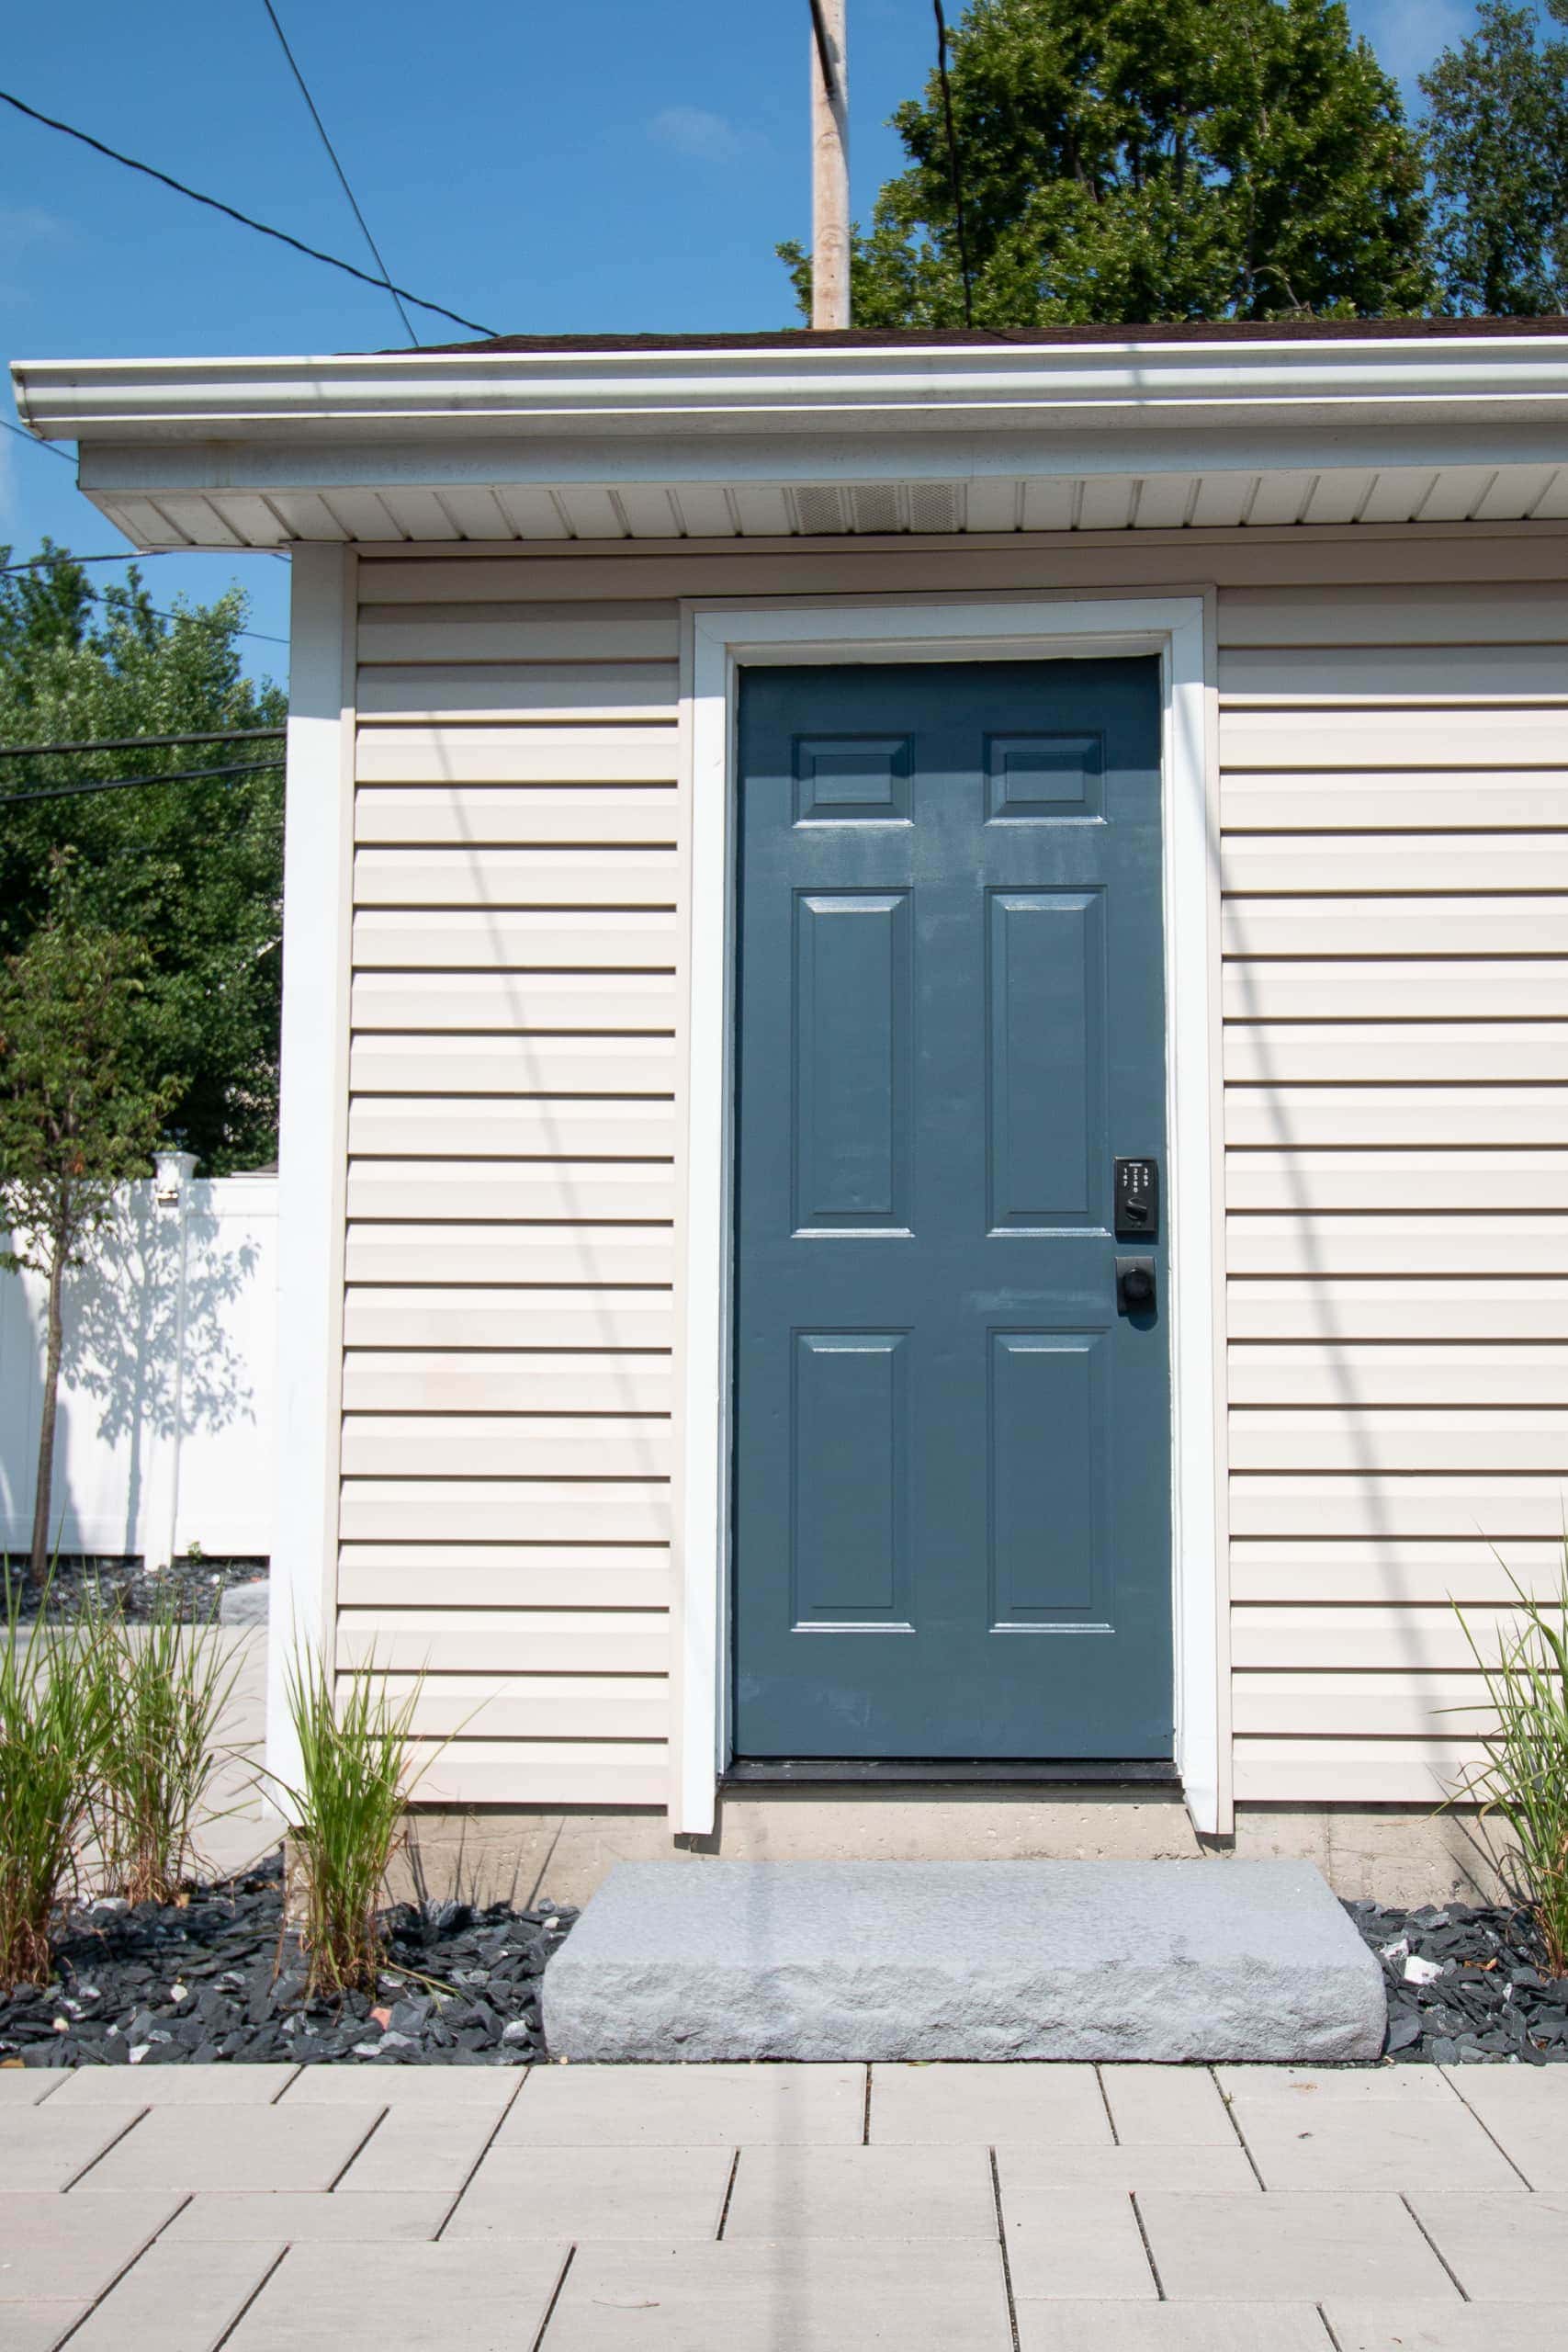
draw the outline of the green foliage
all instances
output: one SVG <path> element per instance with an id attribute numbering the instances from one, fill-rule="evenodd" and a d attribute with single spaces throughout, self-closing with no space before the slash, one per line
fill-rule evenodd
<path id="1" fill-rule="evenodd" d="M 1514 1840 L 1513 1862 L 1535 1915 L 1553 1973 L 1568 1975 L 1568 1541 L 1565 1537 L 1560 1589 L 1551 1600 L 1535 1600 L 1509 1575 L 1520 1612 L 1520 1630 L 1505 1639 L 1495 1658 L 1482 1648 L 1461 1609 L 1455 1609 L 1485 1686 L 1495 1726 L 1480 1735 L 1488 1762 L 1456 1792 L 1456 1799 L 1478 1798 L 1506 1823 Z"/>
<path id="2" fill-rule="evenodd" d="M 85 918 L 72 867 L 62 857 L 54 863 L 42 920 L 20 952 L 7 956 L 0 981 L 0 1221 L 11 1226 L 14 1247 L 0 1253 L 0 1264 L 14 1272 L 27 1266 L 50 1278 L 80 1264 L 92 1232 L 110 1211 L 117 1185 L 145 1173 L 175 1092 L 171 1082 L 145 1075 L 139 1020 L 146 959 L 139 943 Z"/>
<path id="3" fill-rule="evenodd" d="M 1425 132 L 1435 198 L 1435 252 L 1448 312 L 1514 316 L 1556 314 L 1568 307 L 1568 40 L 1541 39 L 1534 9 L 1482 0 L 1476 34 L 1443 54 L 1420 82 L 1428 104 Z M 1568 25 L 1568 0 L 1549 0 L 1551 15 Z"/>
<path id="4" fill-rule="evenodd" d="M 113 1697 L 102 1758 L 96 1821 L 106 1880 L 132 1903 L 171 1901 L 197 1860 L 197 1826 L 209 1815 L 207 1798 L 225 1759 L 217 1744 L 217 1730 L 239 1670 L 238 1645 L 219 1634 L 216 1602 L 205 1623 L 183 1620 L 177 1592 L 162 1596 L 147 1625 L 130 1625 L 118 1611 L 104 1631 Z"/>
<path id="5" fill-rule="evenodd" d="M 333 1668 L 325 1659 L 295 1660 L 286 1669 L 287 1703 L 302 1759 L 299 1785 L 278 1784 L 292 1818 L 303 1902 L 301 1937 L 308 1962 L 310 1996 L 374 1990 L 380 1962 L 381 1937 L 378 1917 L 388 1870 L 404 1838 L 404 1806 L 412 1789 L 412 1726 L 423 1677 L 397 1702 L 374 1664 L 350 1679 L 341 1699 Z"/>
<path id="6" fill-rule="evenodd" d="M 51 1627 L 42 1607 L 28 1629 L 19 1623 L 19 1592 L 4 1572 L 4 1611 L 0 1620 L 0 1992 L 51 1980 L 52 1936 L 59 1914 L 76 1889 L 80 1856 L 90 1828 L 98 1767 L 108 1728 L 111 1684 L 102 1628 L 96 1621 Z"/>
<path id="7" fill-rule="evenodd" d="M 1416 314 L 1431 300 L 1421 157 L 1404 120 L 1397 90 L 1366 42 L 1352 35 L 1342 0 L 974 0 L 950 39 L 952 99 L 960 150 L 976 328 L 1026 332 L 1054 323 Z M 961 327 L 964 314 L 940 85 L 933 74 L 924 95 L 894 114 L 909 167 L 882 189 L 870 234 L 854 238 L 851 300 L 857 326 Z M 808 311 L 809 263 L 797 245 L 780 248 Z"/>
<path id="8" fill-rule="evenodd" d="M 31 1548 L 31 1573 L 41 1579 L 47 1557 L 57 1403 L 63 1342 L 62 1286 L 69 1271 L 82 1263 L 92 1235 L 112 1213 L 116 1186 L 145 1172 L 177 1088 L 148 1072 L 139 1019 L 146 956 L 138 942 L 83 918 L 72 857 L 61 851 L 51 860 L 42 921 L 0 974 L 0 1226 L 10 1228 L 10 1248 L 0 1250 L 0 1268 L 38 1272 L 47 1283 L 46 1335 Z"/>
<path id="9" fill-rule="evenodd" d="M 69 844 L 83 919 L 144 942 L 148 959 L 136 1024 L 144 1060 L 176 1081 L 170 1121 L 209 1173 L 264 1164 L 276 1154 L 282 874 L 282 777 L 278 772 L 9 805 L 0 826 L 0 955 L 17 952 L 48 914 L 53 858 Z M 238 590 L 164 622 L 152 610 L 138 575 L 99 594 L 80 567 L 66 563 L 0 579 L 0 743 L 64 742 L 279 725 L 287 712 L 283 692 L 243 678 L 236 642 L 247 608 Z M 263 743 L 17 759 L 0 762 L 0 792 L 276 757 L 278 745 Z"/>

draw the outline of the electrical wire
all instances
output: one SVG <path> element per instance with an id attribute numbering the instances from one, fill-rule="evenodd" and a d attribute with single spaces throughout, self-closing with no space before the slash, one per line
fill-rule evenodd
<path id="1" fill-rule="evenodd" d="M 416 348 L 420 343 L 398 291 L 392 285 L 388 267 L 358 203 L 310 90 L 288 40 L 271 0 L 263 0 L 263 5 L 296 82 L 351 209 L 396 307 L 404 330 Z"/>
<path id="2" fill-rule="evenodd" d="M 65 449 L 53 443 L 43 441 L 30 432 L 6 419 L 0 418 L 0 424 L 6 431 L 34 448 L 54 456 L 70 465 L 74 462 Z"/>
<path id="3" fill-rule="evenodd" d="M 973 328 L 972 290 L 964 208 L 960 156 L 953 120 L 947 59 L 948 35 L 942 0 L 933 0 L 937 36 L 937 56 L 944 114 L 951 193 L 953 198 L 963 288 L 964 328 Z"/>
<path id="4" fill-rule="evenodd" d="M 209 732 L 161 735 L 63 742 L 38 743 L 0 747 L 0 759 L 19 757 L 91 754 L 107 751 L 166 748 L 250 740 L 281 740 L 287 731 L 280 725 Z"/>
<path id="5" fill-rule="evenodd" d="M 163 774 L 158 775 L 130 777 L 28 790 L 0 795 L 0 807 L 183 781 L 212 779 L 280 771 L 286 765 L 282 759 Z"/>
<path id="6" fill-rule="evenodd" d="M 87 133 L 36 109 L 9 92 L 0 89 L 0 99 L 28 119 L 69 137 L 103 156 L 244 226 L 358 280 L 441 316 L 478 335 L 491 338 L 496 331 L 369 273 L 245 214 L 220 200 L 201 193 L 162 171 L 122 153 Z"/>
<path id="7" fill-rule="evenodd" d="M 0 566 L 0 576 L 18 574 L 37 569 L 68 564 L 126 563 L 136 562 L 181 551 L 170 548 L 159 548 L 139 553 L 98 554 L 79 556 L 67 551 L 39 557 Z"/>

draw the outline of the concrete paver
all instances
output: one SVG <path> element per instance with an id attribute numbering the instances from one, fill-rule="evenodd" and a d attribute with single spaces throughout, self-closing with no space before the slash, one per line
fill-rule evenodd
<path id="1" fill-rule="evenodd" d="M 1225 2306 L 1152 2302 L 1027 2301 L 1017 2305 L 1020 2352 L 1333 2352 L 1314 2305 L 1247 2303 Z"/>
<path id="2" fill-rule="evenodd" d="M 577 2253 L 544 2339 L 548 2352 L 857 2352 L 878 2346 L 907 2352 L 1010 2352 L 1010 2335 L 998 2246 L 955 2241 L 913 2244 L 894 2241 L 730 2242 L 664 2247 L 594 2245 Z"/>
<path id="3" fill-rule="evenodd" d="M 0 2109 L 11 2107 L 31 2107 L 54 2095 L 73 2078 L 66 2071 L 23 2067 L 12 2061 L 0 2065 Z"/>
<path id="4" fill-rule="evenodd" d="M 1324 2312 L 1340 2352 L 1545 2352 L 1550 2345 L 1568 2343 L 1568 2301 L 1551 2303 L 1426 2303 L 1325 2304 Z"/>
<path id="5" fill-rule="evenodd" d="M 731 2148 L 513 2147 L 491 2149 L 444 2232 L 443 2243 L 472 2238 L 555 2240 L 716 2237 L 735 2159 Z"/>
<path id="6" fill-rule="evenodd" d="M 153 2066 L 100 2065 L 78 2067 L 66 2073 L 51 2103 L 57 2112 L 118 2108 L 265 2106 L 272 2104 L 299 2070 L 290 2064 L 235 2064 Z"/>
<path id="7" fill-rule="evenodd" d="M 1551 2192 L 1520 2196 L 1443 2193 L 1411 2195 L 1410 2206 L 1466 2294 L 1475 2301 L 1562 2301 L 1568 2279 L 1568 2194 Z"/>
<path id="8" fill-rule="evenodd" d="M 861 2065 L 592 2069 L 107 2069 L 62 2077 L 0 2072 L 0 2176 L 26 2185 L 0 2197 L 0 2346 L 12 2352 L 1011 2352 L 998 2207 L 1021 2352 L 1532 2352 L 1568 2335 L 1568 2069 L 1252 2068 L 1205 2068 L 877 2065 L 871 2074 L 871 2144 L 863 2146 L 867 2074 Z"/>
<path id="9" fill-rule="evenodd" d="M 0 2314 L 4 2322 L 6 2352 L 54 2352 L 88 2307 L 51 2301 L 7 2304 Z"/>
<path id="10" fill-rule="evenodd" d="M 625 2145 L 861 2144 L 864 2122 L 865 2069 L 859 2065 L 757 2065 L 581 2067 L 549 2066 L 532 2070 L 498 2140 L 498 2146 L 546 2143 L 560 2145 Z"/>
<path id="11" fill-rule="evenodd" d="M 1159 2293 L 1145 2248 L 1136 2209 L 1130 2194 L 1107 2188 L 1015 2188 L 1004 2195 L 1003 2211 L 1013 2293 L 1020 2304 L 1030 2299 L 1155 2301 Z"/>
<path id="12" fill-rule="evenodd" d="M 195 2196 L 182 2207 L 160 2243 L 333 2242 L 429 2242 L 434 2238 L 455 2200 L 449 2192 L 335 2195 L 220 2191 Z"/>
<path id="13" fill-rule="evenodd" d="M 290 2109 L 306 2106 L 487 2109 L 497 2115 L 503 2110 L 527 2079 L 528 2070 L 520 2068 L 431 2066 L 377 2064 L 349 2065 L 323 2063 L 290 2070 L 294 2075 L 279 2104 Z"/>
<path id="14" fill-rule="evenodd" d="M 1458 2068 L 1446 2075 L 1455 2093 L 1479 2119 L 1536 2190 L 1568 2189 L 1568 2086 L 1562 2079 L 1564 2069 L 1522 2066 Z"/>
<path id="15" fill-rule="evenodd" d="M 213 2352 L 284 2252 L 283 2244 L 173 2245 L 163 2239 L 143 2256 L 95 2310 L 73 2341 L 77 2352 Z"/>
<path id="16" fill-rule="evenodd" d="M 1409 2190 L 1437 2181 L 1461 2181 L 1470 2188 L 1525 2194 L 1525 2182 L 1461 2099 L 1325 2097 L 1314 2084 L 1240 2089 L 1232 2098 L 1231 2113 L 1269 2190 Z"/>
<path id="17" fill-rule="evenodd" d="M 364 2110 L 164 2108 L 142 2118 L 93 2171 L 94 2185 L 104 2189 L 138 2188 L 186 2192 L 210 2188 L 218 2179 L 232 2189 L 325 2191 L 346 2167 L 374 2123 L 374 2116 Z M 72 2121 L 107 2123 L 113 2118 L 73 2118 Z"/>
<path id="18" fill-rule="evenodd" d="M 1156 2191 L 1137 2199 L 1149 2250 L 1166 2296 L 1172 2300 L 1318 2301 L 1332 2296 L 1442 2299 L 1455 2290 L 1400 2198 L 1389 2193 L 1270 2193 L 1253 2198 Z M 1491 2199 L 1505 2209 L 1520 2199 Z"/>
<path id="19" fill-rule="evenodd" d="M 1213 2076 L 1207 2068 L 1111 2064 L 1100 2067 L 1100 2082 L 1118 2141 L 1124 2145 L 1235 2145 L 1236 2136 Z"/>
<path id="20" fill-rule="evenodd" d="M 878 2064 L 871 2068 L 870 2144 L 874 2145 L 1061 2141 L 1083 2146 L 1111 2145 L 1112 2132 L 1093 2066 L 1084 2064 L 980 2063 L 970 2064 Z"/>
<path id="21" fill-rule="evenodd" d="M 1204 2143 L 1178 2147 L 1138 2145 L 1085 2149 L 1066 2144 L 1003 2145 L 997 2149 L 998 2173 L 1005 2209 L 1010 2188 L 1065 2188 L 1077 2186 L 1132 2193 L 1159 2188 L 1258 2195 L 1261 2193 L 1256 2174 L 1243 2147 L 1233 2133 L 1228 2147 Z"/>
<path id="22" fill-rule="evenodd" d="M 135 2119 L 124 2110 L 95 2113 L 58 2113 L 51 2099 L 41 2107 L 9 2106 L 0 2112 L 0 2193 L 63 2189 L 111 2145 Z"/>
<path id="23" fill-rule="evenodd" d="M 225 2343 L 224 2352 L 363 2352 L 384 2346 L 390 2352 L 519 2352 L 535 2343 L 567 2257 L 565 2245 L 493 2245 L 477 2263 L 472 2246 L 432 2245 L 298 2245 L 291 2247 Z"/>
<path id="24" fill-rule="evenodd" d="M 1373 2102 L 1444 2107 L 1454 2094 L 1441 2069 L 1424 2064 L 1402 2065 L 1382 2064 L 1369 2068 L 1296 2065 L 1221 2065 L 1213 2073 L 1224 2097 L 1277 2095 L 1288 2090 L 1312 2091 L 1325 2103 L 1341 2102 L 1359 2108 Z"/>
<path id="25" fill-rule="evenodd" d="M 500 2115 L 479 2107 L 459 2106 L 446 2109 L 426 2104 L 393 2106 L 388 2112 L 336 2184 L 336 2194 L 385 2192 L 390 2190 L 443 2190 L 453 2196 L 463 2188 L 493 2136 Z M 341 2118 L 355 2113 L 352 2108 L 335 2111 Z M 330 2110 L 318 2109 L 308 2112 L 321 2114 Z"/>
<path id="26" fill-rule="evenodd" d="M 83 2189 L 66 2197 L 46 2192 L 0 2195 L 0 2306 L 57 2299 L 77 2304 L 90 2301 L 107 2290 L 118 2273 L 145 2247 L 178 2210 L 178 2198 L 147 2193 L 115 2195 Z"/>
<path id="27" fill-rule="evenodd" d="M 726 2240 L 874 2239 L 893 2236 L 922 2241 L 950 2238 L 995 2239 L 998 2227 L 989 2155 L 981 2146 L 873 2146 L 857 2148 L 746 2147 L 740 2152 L 725 2224 Z"/>

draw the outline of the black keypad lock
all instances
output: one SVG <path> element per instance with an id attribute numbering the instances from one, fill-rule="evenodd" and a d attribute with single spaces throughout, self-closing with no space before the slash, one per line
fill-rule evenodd
<path id="1" fill-rule="evenodd" d="M 1116 1239 L 1153 1241 L 1156 1238 L 1159 1221 L 1159 1163 L 1152 1159 L 1119 1158 L 1114 1160 L 1114 1232 Z"/>

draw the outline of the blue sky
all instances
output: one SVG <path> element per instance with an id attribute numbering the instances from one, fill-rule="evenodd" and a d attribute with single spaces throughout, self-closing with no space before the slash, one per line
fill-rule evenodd
<path id="1" fill-rule="evenodd" d="M 458 0 L 434 13 L 408 0 L 274 0 L 394 280 L 501 331 L 752 329 L 791 324 L 794 306 L 773 245 L 809 226 L 805 114 L 807 0 Z M 0 357 L 301 352 L 400 346 L 407 341 L 389 298 L 260 239 L 0 108 Z M 71 11 L 19 10 L 6 39 L 5 83 L 23 99 L 316 245 L 371 266 L 259 0 L 166 0 L 154 11 L 80 0 Z M 920 85 L 932 58 L 929 0 L 850 0 L 854 209 L 863 216 L 901 156 L 885 118 Z M 119 537 L 77 494 L 66 465 L 0 435 L 0 537 L 28 554 L 45 532 L 84 553 L 114 548 Z M 1413 75 L 1473 20 L 1463 0 L 1351 0 L 1350 15 L 1415 98 Z M 288 566 L 267 557 L 175 557 L 147 564 L 154 601 L 209 596 L 238 577 L 253 595 L 253 628 L 277 638 L 287 631 Z M 248 646 L 250 667 L 282 674 L 286 654 L 259 638 Z M 422 341 L 458 337 L 445 322 L 411 311 Z"/>

